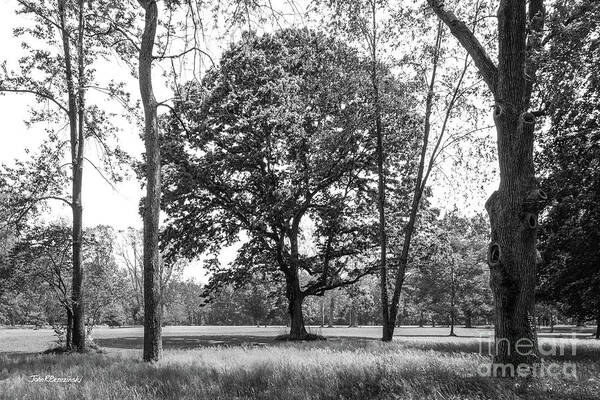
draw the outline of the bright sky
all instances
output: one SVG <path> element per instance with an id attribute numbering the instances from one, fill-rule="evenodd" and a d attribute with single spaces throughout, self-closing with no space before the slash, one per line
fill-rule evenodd
<path id="1" fill-rule="evenodd" d="M 132 178 L 117 186 L 115 191 L 90 166 L 86 165 L 83 190 L 84 212 L 84 226 L 91 226 L 99 224 L 113 225 L 117 230 L 131 226 L 136 227 L 141 227 L 141 220 L 137 211 L 141 190 L 140 184 Z M 25 158 L 25 148 L 35 151 L 44 136 L 42 124 L 37 124 L 28 129 L 24 122 L 28 116 L 28 107 L 37 105 L 33 96 L 28 94 L 7 94 L 0 97 L 0 118 L 3 128 L 0 134 L 0 162 L 11 163 L 14 158 Z M 23 52 L 20 46 L 20 39 L 13 38 L 12 29 L 20 23 L 24 18 L 13 13 L 16 1 L 12 0 L 3 0 L 3 11 L 0 15 L 0 47 L 2 51 L 1 61 L 7 60 L 9 68 L 16 65 L 16 61 Z M 123 123 L 120 141 L 122 146 L 137 157 L 143 148 L 137 128 Z M 55 211 L 61 215 L 70 215 L 65 206 L 55 205 Z"/>
<path id="2" fill-rule="evenodd" d="M 114 189 L 99 176 L 90 165 L 86 165 L 83 189 L 84 215 L 84 226 L 91 226 L 102 224 L 110 225 L 118 229 L 124 229 L 130 226 L 140 228 L 142 222 L 138 212 L 139 200 L 142 194 L 141 184 L 130 173 L 130 178 L 116 185 Z M 16 158 L 25 158 L 25 148 L 35 151 L 44 136 L 43 127 L 39 124 L 28 128 L 23 121 L 27 119 L 29 106 L 35 105 L 34 97 L 27 94 L 8 94 L 0 97 L 0 118 L 3 128 L 0 132 L 0 163 L 11 163 Z M 463 210 L 483 210 L 483 201 L 498 185 L 494 181 L 486 183 L 476 194 L 469 193 L 470 199 L 461 200 L 462 196 L 460 189 L 467 190 L 465 183 L 449 182 L 442 176 L 437 176 L 438 184 L 435 186 L 433 204 L 444 209 L 452 208 L 456 205 Z M 0 62 L 7 60 L 9 68 L 16 66 L 16 62 L 23 52 L 20 46 L 20 39 L 14 39 L 11 29 L 23 23 L 25 17 L 14 15 L 16 0 L 1 0 L 3 11 L 0 15 Z M 139 136 L 139 127 L 123 122 L 118 124 L 122 128 L 119 138 L 120 145 L 133 156 L 138 158 L 143 150 L 143 144 Z M 106 68 L 98 68 L 98 75 L 130 77 L 128 70 L 122 62 L 116 59 L 106 64 Z M 187 268 L 183 276 L 205 280 L 200 261 Z M 69 218 L 70 210 L 60 204 L 55 204 L 50 218 L 61 217 Z M 156 85 L 155 89 L 158 101 L 169 96 L 170 91 L 164 86 Z M 133 96 L 137 97 L 137 82 L 129 77 L 126 82 Z M 234 250 L 224 251 L 221 262 L 225 263 L 233 259 Z M 217 60 L 218 49 L 213 49 L 213 59 Z"/>

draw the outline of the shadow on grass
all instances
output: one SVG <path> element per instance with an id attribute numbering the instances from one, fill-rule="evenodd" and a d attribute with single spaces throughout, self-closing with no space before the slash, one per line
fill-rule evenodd
<path id="1" fill-rule="evenodd" d="M 487 356 L 493 353 L 494 347 L 493 339 L 485 337 L 469 336 L 460 336 L 459 339 L 467 339 L 462 341 L 457 341 L 453 338 L 441 335 L 433 336 L 399 336 L 393 341 L 403 348 L 438 352 L 450 354 L 459 353 L 474 353 Z M 285 346 L 288 342 L 277 337 L 242 335 L 199 335 L 197 336 L 163 336 L 163 348 L 168 350 L 187 349 L 194 349 L 219 346 L 226 347 L 240 347 Z M 571 361 L 600 360 L 600 348 L 594 340 L 585 340 L 572 343 L 566 340 L 555 342 L 551 340 L 542 342 L 543 358 L 550 360 Z M 380 339 L 365 337 L 343 336 L 327 336 L 327 341 L 321 344 L 309 341 L 298 341 L 304 346 L 312 347 L 313 345 L 344 349 L 353 348 L 364 348 L 373 343 L 381 343 Z M 95 343 L 101 347 L 123 349 L 143 349 L 143 337 L 122 337 L 114 338 L 95 339 Z M 447 340 L 426 341 L 428 337 Z"/>
<path id="2" fill-rule="evenodd" d="M 163 336 L 162 340 L 164 349 L 190 349 L 202 347 L 227 346 L 259 346 L 272 345 L 276 343 L 274 337 L 258 336 L 205 335 L 200 335 L 198 336 Z M 122 337 L 120 338 L 112 338 L 94 339 L 95 343 L 102 347 L 129 349 L 143 349 L 143 337 Z"/>

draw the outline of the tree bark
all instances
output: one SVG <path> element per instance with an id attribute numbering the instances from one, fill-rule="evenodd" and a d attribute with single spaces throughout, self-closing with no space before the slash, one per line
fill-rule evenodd
<path id="1" fill-rule="evenodd" d="M 77 65 L 78 81 L 78 89 L 76 94 L 74 78 L 70 43 L 66 20 L 66 5 L 65 0 L 59 0 L 58 5 L 59 22 L 61 31 L 63 50 L 65 61 L 65 79 L 67 84 L 68 108 L 72 171 L 72 198 L 71 202 L 72 218 L 72 291 L 71 295 L 72 307 L 72 348 L 79 352 L 85 352 L 85 325 L 83 291 L 82 248 L 82 218 L 83 214 L 82 197 L 82 186 L 84 151 L 84 84 L 83 80 L 85 60 L 83 58 L 83 38 L 84 22 L 82 0 L 79 1 L 78 34 L 77 50 L 78 56 Z"/>
<path id="2" fill-rule="evenodd" d="M 330 327 L 330 328 L 334 326 L 334 319 L 335 301 L 335 297 L 333 293 L 331 293 L 328 312 L 328 327 Z"/>
<path id="3" fill-rule="evenodd" d="M 159 134 L 157 120 L 157 106 L 152 87 L 152 70 L 153 52 L 158 16 L 158 8 L 155 0 L 139 0 L 140 5 L 145 9 L 145 21 L 139 56 L 139 84 L 145 119 L 144 132 L 144 138 L 146 154 L 146 195 L 144 203 L 144 248 L 143 252 L 144 268 L 144 339 L 143 360 L 151 362 L 159 360 L 162 355 L 162 337 L 160 295 L 160 273 L 158 239 L 159 235 L 160 200 L 161 183 Z"/>
<path id="4" fill-rule="evenodd" d="M 385 158 L 383 140 L 383 129 L 381 115 L 381 109 L 379 85 L 379 79 L 377 71 L 377 31 L 376 8 L 376 2 L 372 2 L 372 33 L 370 46 L 371 50 L 371 65 L 372 63 L 371 77 L 373 92 L 374 120 L 374 128 L 376 139 L 377 167 L 378 181 L 378 194 L 377 201 L 379 217 L 379 223 L 378 230 L 380 249 L 380 289 L 382 308 L 382 321 L 383 329 L 382 340 L 387 341 L 391 340 L 393 333 L 393 326 L 390 327 L 387 270 L 387 243 L 385 209 L 385 177 L 384 164 Z"/>
<path id="5" fill-rule="evenodd" d="M 321 297 L 321 322 L 320 327 L 323 328 L 325 323 L 325 296 Z"/>
<path id="6" fill-rule="evenodd" d="M 456 336 L 455 331 L 454 333 L 455 317 L 455 297 L 456 293 L 455 286 L 455 280 L 454 265 L 452 262 L 451 267 L 451 299 L 450 322 L 451 327 L 450 331 L 449 336 Z"/>
<path id="7" fill-rule="evenodd" d="M 71 350 L 72 348 L 72 334 L 73 320 L 73 316 L 72 312 L 70 308 L 66 307 L 67 321 L 66 331 L 65 344 L 65 349 L 67 350 Z"/>
<path id="8" fill-rule="evenodd" d="M 535 118 L 528 110 L 531 100 L 532 85 L 536 72 L 535 60 L 527 58 L 539 44 L 539 34 L 543 29 L 544 13 L 543 0 L 507 0 L 501 1 L 498 11 L 498 67 L 495 66 L 473 34 L 451 11 L 446 10 L 442 0 L 428 0 L 429 5 L 471 55 L 494 97 L 495 103 L 494 117 L 497 133 L 500 184 L 498 190 L 491 195 L 486 204 L 491 226 L 491 242 L 488 249 L 488 262 L 491 272 L 490 281 L 495 303 L 495 363 L 512 366 L 514 371 L 519 363 L 532 363 L 537 357 L 537 343 L 535 327 L 534 304 L 537 228 L 537 216 L 547 196 L 537 189 L 533 160 L 533 146 Z M 518 351 L 517 343 L 532 344 L 533 351 Z"/>
<path id="9" fill-rule="evenodd" d="M 290 327 L 289 340 L 305 340 L 308 336 L 304 323 L 302 305 L 304 297 L 300 289 L 299 280 L 297 274 L 293 276 L 289 276 L 286 283 L 286 292 L 288 299 L 288 311 L 290 318 Z"/>

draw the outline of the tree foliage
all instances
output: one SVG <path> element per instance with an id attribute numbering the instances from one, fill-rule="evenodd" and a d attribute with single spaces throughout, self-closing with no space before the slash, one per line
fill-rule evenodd
<path id="1" fill-rule="evenodd" d="M 311 295 L 321 295 L 324 291 L 355 282 L 373 268 L 366 257 L 375 237 L 372 210 L 373 141 L 369 117 L 368 66 L 348 45 L 322 34 L 306 30 L 283 30 L 272 35 L 256 36 L 250 34 L 223 54 L 220 65 L 208 73 L 201 86 L 192 82 L 187 86 L 185 98 L 178 104 L 168 126 L 164 150 L 164 209 L 170 217 L 164 236 L 164 246 L 171 256 L 180 255 L 192 258 L 206 252 L 216 253 L 223 247 L 239 241 L 242 234 L 247 236 L 231 268 L 223 268 L 213 262 L 213 286 L 225 282 L 243 282 L 258 271 L 285 277 L 289 301 Z M 400 135 L 415 122 L 411 116 L 391 107 L 391 103 L 402 96 L 401 84 L 390 79 L 385 119 Z M 407 162 L 411 155 L 401 140 L 391 143 L 396 163 Z"/>
<path id="2" fill-rule="evenodd" d="M 562 1 L 557 3 L 550 18 L 550 35 L 546 52 L 541 55 L 543 68 L 539 72 L 544 77 L 538 89 L 538 101 L 547 118 L 547 129 L 541 129 L 541 148 L 537 155 L 537 160 L 543 172 L 542 187 L 553 199 L 549 209 L 542 222 L 543 227 L 541 244 L 543 263 L 539 268 L 540 292 L 541 298 L 561 304 L 569 315 L 582 319 L 600 319 L 600 301 L 597 294 L 600 290 L 600 110 L 598 100 L 600 96 L 600 50 L 599 46 L 600 20 L 600 4 L 587 1 Z"/>

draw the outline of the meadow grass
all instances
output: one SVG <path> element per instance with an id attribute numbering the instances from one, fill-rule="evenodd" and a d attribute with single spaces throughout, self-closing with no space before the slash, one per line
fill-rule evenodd
<path id="1" fill-rule="evenodd" d="M 490 357 L 480 354 L 478 342 L 471 338 L 435 338 L 401 339 L 388 344 L 373 340 L 346 338 L 324 342 L 296 343 L 279 343 L 263 346 L 220 346 L 189 350 L 166 350 L 162 361 L 154 364 L 141 363 L 139 350 L 125 350 L 103 354 L 42 355 L 38 354 L 0 354 L 0 398 L 15 399 L 225 399 L 503 399 L 567 399 L 596 400 L 600 398 L 600 345 L 591 340 L 579 340 L 575 357 L 567 349 L 564 356 L 556 357 L 556 363 L 576 362 L 577 377 L 541 378 L 526 380 L 483 377 L 478 374 L 479 367 L 490 363 Z M 29 382 L 34 374 L 61 377 L 81 377 L 80 383 Z M 560 343 L 561 339 L 545 339 L 551 343 Z"/>

